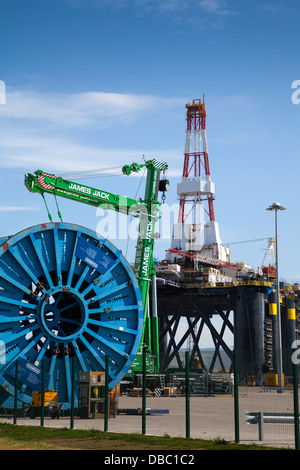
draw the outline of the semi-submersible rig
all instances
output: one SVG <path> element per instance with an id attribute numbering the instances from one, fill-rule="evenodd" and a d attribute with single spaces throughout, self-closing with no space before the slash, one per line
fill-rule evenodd
<path id="1" fill-rule="evenodd" d="M 25 185 L 29 191 L 41 194 L 45 201 L 46 193 L 56 196 L 140 218 L 134 268 L 111 242 L 85 227 L 63 222 L 59 211 L 60 222 L 53 222 L 48 210 L 50 221 L 24 230 L 12 236 L 0 238 L 0 408 L 12 408 L 17 387 L 19 407 L 30 405 L 33 393 L 41 386 L 42 364 L 47 388 L 57 391 L 59 402 L 70 407 L 73 375 L 77 378 L 80 371 L 103 371 L 109 357 L 109 388 L 114 388 L 125 377 L 142 371 L 142 351 L 146 350 L 148 373 L 163 375 L 172 367 L 183 368 L 181 349 L 189 342 L 191 364 L 211 373 L 217 366 L 225 372 L 224 357 L 232 364 L 233 346 L 239 351 L 239 378 L 254 377 L 256 382 L 278 373 L 278 362 L 283 356 L 283 374 L 291 376 L 291 347 L 298 334 L 297 312 L 298 306 L 297 289 L 285 285 L 281 291 L 281 317 L 276 310 L 274 296 L 274 267 L 268 266 L 258 273 L 241 263 L 230 263 L 228 247 L 223 247 L 214 213 L 214 185 L 211 180 L 206 138 L 206 111 L 204 101 L 195 100 L 187 105 L 187 122 L 183 177 L 178 185 L 179 209 L 178 223 L 174 224 L 172 243 L 164 261 L 154 263 L 154 244 L 156 237 L 156 223 L 160 216 L 159 191 L 164 201 L 169 184 L 165 174 L 167 164 L 152 160 L 123 166 L 122 172 L 125 176 L 145 168 L 147 175 L 144 198 L 137 200 L 81 184 L 41 170 L 25 175 Z M 199 344 L 202 336 L 209 330 L 215 348 L 209 365 L 204 362 Z M 234 340 L 234 345 L 226 343 L 226 330 L 230 331 Z M 214 318 L 221 320 L 221 328 L 214 327 Z M 209 217 L 204 221 L 203 208 Z M 19 381 L 16 385 L 16 363 Z"/>
<path id="2" fill-rule="evenodd" d="M 166 370 L 173 359 L 179 368 L 183 365 L 179 352 L 186 340 L 190 338 L 191 362 L 197 360 L 201 368 L 210 372 L 219 367 L 222 371 L 226 369 L 224 358 L 229 359 L 231 366 L 233 361 L 233 349 L 238 350 L 239 378 L 248 383 L 264 383 L 276 385 L 283 372 L 285 379 L 292 376 L 291 350 L 294 342 L 298 337 L 299 325 L 297 312 L 299 308 L 298 295 L 298 285 L 291 285 L 281 282 L 277 288 L 275 263 L 270 255 L 267 265 L 255 270 L 244 263 L 231 263 L 229 247 L 222 244 L 218 225 L 215 219 L 214 206 L 214 184 L 211 180 L 206 133 L 206 109 L 204 99 L 186 104 L 186 138 L 182 179 L 177 188 L 179 203 L 178 223 L 174 224 L 172 242 L 165 262 L 157 268 L 158 306 L 160 324 L 161 370 Z M 199 345 L 202 335 L 211 334 L 214 350 L 209 363 L 203 359 Z M 268 254 L 274 254 L 275 238 L 268 238 Z M 278 299 L 276 295 L 276 286 L 280 296 L 280 308 L 278 312 Z M 179 329 L 183 321 L 187 325 L 185 329 Z"/>

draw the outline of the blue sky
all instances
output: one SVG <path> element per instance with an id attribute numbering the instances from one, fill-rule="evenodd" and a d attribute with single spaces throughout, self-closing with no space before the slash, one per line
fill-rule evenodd
<path id="1" fill-rule="evenodd" d="M 207 138 L 212 179 L 216 186 L 215 212 L 223 243 L 267 238 L 274 235 L 274 215 L 264 209 L 277 200 L 288 209 L 279 215 L 280 276 L 291 282 L 300 281 L 299 221 L 299 152 L 300 104 L 292 103 L 292 82 L 300 79 L 298 46 L 300 5 L 297 0 L 104 0 L 11 0 L 1 4 L 0 52 L 0 79 L 6 84 L 6 104 L 0 104 L 0 195 L 1 237 L 48 220 L 41 197 L 29 193 L 24 186 L 24 174 L 40 168 L 54 173 L 71 170 L 85 170 L 142 161 L 142 157 L 168 161 L 171 188 L 167 201 L 169 205 L 177 204 L 176 189 L 182 171 L 185 134 L 185 103 L 204 96 L 207 108 Z M 93 208 L 61 200 L 60 205 L 64 220 L 96 229 L 100 217 Z M 267 241 L 231 245 L 231 261 L 243 261 L 256 267 L 261 265 Z M 99 188 L 134 197 L 140 182 L 139 178 L 116 177 L 85 182 Z M 162 257 L 170 241 L 162 240 L 156 244 L 158 256 Z M 111 239 L 114 244 L 124 251 L 127 241 Z M 133 260 L 134 242 L 128 253 L 129 261 Z M 55 203 L 49 199 L 51 210 L 55 216 Z M 143 188 L 137 196 L 143 197 Z"/>

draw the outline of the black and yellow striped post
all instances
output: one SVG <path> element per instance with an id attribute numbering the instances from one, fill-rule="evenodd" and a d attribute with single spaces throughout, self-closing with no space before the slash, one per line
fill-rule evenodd
<path id="1" fill-rule="evenodd" d="M 276 294 L 274 291 L 270 294 L 269 299 L 269 314 L 273 319 L 277 314 L 277 307 L 276 298 Z"/>
<path id="2" fill-rule="evenodd" d="M 295 298 L 294 296 L 290 296 L 286 298 L 286 321 L 287 329 L 286 327 L 287 335 L 287 346 L 290 350 L 292 347 L 292 345 L 296 338 L 296 313 L 295 302 Z"/>

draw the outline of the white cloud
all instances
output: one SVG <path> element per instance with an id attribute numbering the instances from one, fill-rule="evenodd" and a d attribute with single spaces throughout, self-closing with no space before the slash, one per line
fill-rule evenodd
<path id="1" fill-rule="evenodd" d="M 200 5 L 206 13 L 220 15 L 226 15 L 231 14 L 234 12 L 226 8 L 226 2 L 223 1 L 225 0 L 201 0 Z"/>
<path id="2" fill-rule="evenodd" d="M 282 5 L 276 4 L 270 3 L 272 4 L 261 4 L 257 6 L 257 9 L 265 12 L 274 13 L 282 12 L 283 10 L 283 9 Z"/>
<path id="3" fill-rule="evenodd" d="M 144 154 L 146 159 L 156 158 L 160 160 L 174 159 L 174 151 L 147 149 L 132 145 L 118 140 L 111 142 L 109 138 L 99 147 L 99 130 L 105 129 L 104 134 L 110 128 L 114 131 L 116 123 L 126 126 L 133 123 L 138 128 L 138 122 L 141 115 L 149 117 L 149 113 L 153 115 L 155 120 L 158 115 L 160 120 L 166 111 L 166 120 L 177 106 L 180 111 L 187 100 L 176 98 L 165 98 L 153 95 L 142 95 L 96 92 L 89 92 L 73 94 L 54 93 L 18 90 L 8 91 L 7 104 L 0 109 L 0 168 L 21 168 L 31 172 L 39 168 L 48 171 L 77 171 L 123 164 L 135 161 L 142 161 Z M 98 134 L 96 138 L 89 133 L 94 131 Z M 83 129 L 84 133 L 78 133 L 77 129 Z M 178 152 L 181 159 L 183 153 Z"/>
<path id="4" fill-rule="evenodd" d="M 98 8 L 110 7 L 121 10 L 132 7 L 137 9 L 141 13 L 149 13 L 149 12 L 162 14 L 176 14 L 185 12 L 188 16 L 192 14 L 201 13 L 213 15 L 225 15 L 234 13 L 232 9 L 227 8 L 227 4 L 226 0 L 146 0 L 66 0 L 70 5 L 76 8 L 88 6 L 89 5 Z"/>
<path id="5" fill-rule="evenodd" d="M 143 154 L 147 160 L 155 158 L 161 161 L 175 162 L 172 166 L 172 175 L 177 174 L 176 166 L 178 161 L 181 168 L 182 152 L 179 150 L 171 150 L 127 148 L 120 149 L 95 147 L 91 145 L 83 145 L 66 137 L 56 138 L 49 135 L 40 136 L 28 135 L 27 132 L 18 132 L 17 137 L 11 129 L 9 132 L 0 132 L 0 168 L 21 168 L 26 171 L 31 172 L 40 169 L 51 172 L 75 171 L 116 166 L 122 167 L 126 163 L 131 163 L 134 161 L 143 162 Z"/>
<path id="6" fill-rule="evenodd" d="M 85 126 L 97 123 L 97 125 L 101 124 L 106 127 L 111 123 L 115 123 L 120 120 L 126 121 L 129 119 L 133 120 L 139 118 L 139 113 L 143 112 L 156 110 L 162 106 L 167 107 L 171 107 L 182 103 L 182 99 L 172 98 L 166 99 L 158 96 L 150 95 L 141 95 L 95 92 L 89 92 L 73 94 L 53 93 L 42 93 L 27 91 L 16 90 L 7 92 L 7 96 L 6 105 L 2 107 L 0 116 L 9 119 L 25 119 L 28 121 L 48 122 L 62 126 Z"/>
<path id="7" fill-rule="evenodd" d="M 38 209 L 31 206 L 18 206 L 0 205 L 0 213 L 3 212 L 14 212 L 27 211 L 31 211 L 36 210 Z"/>

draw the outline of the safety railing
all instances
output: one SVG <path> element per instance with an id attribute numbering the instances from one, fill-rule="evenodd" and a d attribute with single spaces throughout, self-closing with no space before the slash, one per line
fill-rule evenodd
<path id="1" fill-rule="evenodd" d="M 265 412 L 253 412 L 245 411 L 245 420 L 246 424 L 258 424 L 258 429 L 259 441 L 264 441 L 264 424 L 291 424 L 295 425 L 295 415 L 291 413 L 287 413 Z M 299 420 L 299 415 L 298 418 Z"/>

